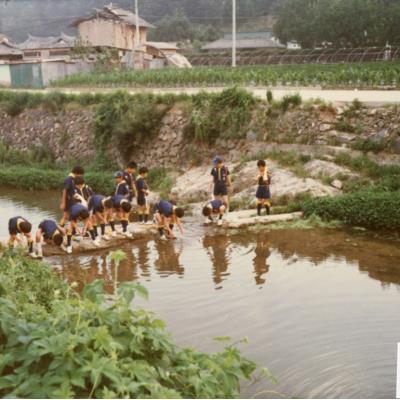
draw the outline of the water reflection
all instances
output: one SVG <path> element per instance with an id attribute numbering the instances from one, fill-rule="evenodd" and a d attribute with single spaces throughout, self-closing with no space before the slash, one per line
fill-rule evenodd
<path id="1" fill-rule="evenodd" d="M 257 285 L 263 285 L 266 281 L 264 276 L 269 270 L 268 258 L 271 254 L 269 246 L 270 246 L 267 238 L 263 235 L 258 235 L 257 238 L 255 250 L 254 249 L 255 256 L 253 259 L 254 273 L 255 277 L 255 281 Z"/>
<path id="2" fill-rule="evenodd" d="M 183 277 L 185 269 L 183 267 L 180 263 L 179 258 L 183 249 L 176 246 L 173 241 L 165 241 L 156 240 L 155 243 L 155 249 L 157 253 L 158 257 L 155 262 L 154 265 L 157 272 L 161 277 L 166 277 L 173 274 Z"/>
<path id="3" fill-rule="evenodd" d="M 229 275 L 228 269 L 230 263 L 229 250 L 229 244 L 230 240 L 228 236 L 224 235 L 218 235 L 212 236 L 206 235 L 203 239 L 203 246 L 209 255 L 212 266 L 213 276 L 213 280 L 217 287 L 217 288 L 221 288 L 223 286 L 219 286 Z"/>
<path id="4" fill-rule="evenodd" d="M 267 281 L 267 275 L 271 269 L 271 254 L 278 253 L 286 266 L 294 265 L 300 260 L 306 260 L 316 266 L 326 265 L 329 260 L 331 267 L 342 265 L 357 266 L 360 272 L 381 283 L 383 287 L 391 284 L 400 285 L 400 248 L 397 241 L 378 239 L 371 240 L 370 234 L 347 231 L 331 230 L 318 230 L 302 231 L 288 230 L 230 235 L 206 234 L 198 242 L 181 242 L 141 241 L 131 244 L 125 244 L 122 248 L 127 254 L 127 259 L 120 264 L 118 281 L 130 281 L 140 279 L 150 281 L 157 276 L 164 278 L 173 275 L 183 279 L 187 266 L 206 268 L 202 273 L 208 273 L 217 289 L 222 289 L 233 273 L 232 269 L 240 259 L 246 267 L 247 274 L 251 275 L 256 285 L 263 286 Z M 112 288 L 112 282 L 115 276 L 113 264 L 107 259 L 108 251 L 92 255 L 64 257 L 50 259 L 50 262 L 58 264 L 65 279 L 87 283 L 94 279 L 104 279 L 108 287 Z M 188 256 L 192 251 L 205 252 L 207 262 L 193 258 L 188 266 L 181 262 L 182 255 Z M 273 268 L 279 268 L 283 265 L 277 265 Z"/>

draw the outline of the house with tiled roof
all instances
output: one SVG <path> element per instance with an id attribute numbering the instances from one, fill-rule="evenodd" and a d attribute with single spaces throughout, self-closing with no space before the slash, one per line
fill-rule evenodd
<path id="1" fill-rule="evenodd" d="M 41 37 L 29 35 L 27 40 L 18 45 L 19 49 L 22 50 L 25 59 L 40 59 L 63 58 L 69 58 L 69 57 L 74 46 L 76 38 L 73 36 L 69 36 L 63 33 L 59 36 Z"/>
<path id="2" fill-rule="evenodd" d="M 78 35 L 82 41 L 94 47 L 107 47 L 125 51 L 134 49 L 136 41 L 136 21 L 137 19 L 135 14 L 111 3 L 99 10 L 95 10 L 91 15 L 79 18 L 73 21 L 72 25 L 78 29 Z M 149 28 L 154 27 L 150 23 L 139 17 L 139 44 L 142 45 L 146 43 L 147 39 L 147 32 Z"/>

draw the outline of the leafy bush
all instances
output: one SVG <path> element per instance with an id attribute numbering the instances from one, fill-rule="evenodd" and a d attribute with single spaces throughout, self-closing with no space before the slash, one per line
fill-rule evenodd
<path id="1" fill-rule="evenodd" d="M 156 96 L 150 95 L 141 95 L 131 96 L 125 92 L 118 92 L 105 98 L 97 108 L 95 114 L 93 122 L 93 130 L 95 139 L 102 150 L 110 143 L 114 142 L 126 160 L 130 155 L 135 147 L 158 134 L 161 121 L 168 109 L 166 105 L 160 105 L 157 100 Z"/>
<path id="2" fill-rule="evenodd" d="M 18 115 L 26 108 L 37 107 L 42 101 L 44 96 L 41 94 L 25 92 L 14 92 L 6 90 L 0 90 L 0 102 L 3 108 L 7 114 L 13 117 Z"/>
<path id="3" fill-rule="evenodd" d="M 306 216 L 317 215 L 326 220 L 340 220 L 347 224 L 361 226 L 376 229 L 400 229 L 400 192 L 361 191 L 351 194 L 344 195 L 339 197 L 327 197 L 308 200 L 305 202 L 303 208 Z"/>
<path id="4" fill-rule="evenodd" d="M 48 266 L 40 262 L 29 259 L 18 254 L 15 254 L 11 251 L 7 251 L 4 255 L 0 257 L 0 298 L 6 298 L 15 303 L 18 311 L 29 311 L 31 305 L 41 308 L 45 310 L 50 310 L 54 292 L 58 291 L 60 295 L 65 296 L 67 292 L 67 285 L 59 278 L 54 273 Z M 1 335 L 0 337 L 0 348 L 1 346 Z"/>
<path id="5" fill-rule="evenodd" d="M 291 106 L 293 107 L 297 107 L 302 104 L 302 99 L 300 95 L 299 94 L 295 94 L 293 95 L 285 95 L 282 99 L 278 104 L 278 105 L 285 113 Z"/>
<path id="6" fill-rule="evenodd" d="M 378 142 L 368 139 L 359 139 L 351 146 L 355 149 L 365 152 L 373 151 L 372 152 L 378 153 L 382 151 L 386 148 L 386 144 L 383 142 Z"/>
<path id="7" fill-rule="evenodd" d="M 266 96 L 267 98 L 267 102 L 270 104 L 272 104 L 273 100 L 273 94 L 271 90 L 267 90 Z"/>
<path id="8" fill-rule="evenodd" d="M 240 138 L 246 131 L 245 127 L 250 124 L 253 108 L 256 103 L 256 99 L 246 90 L 235 87 L 224 90 L 219 94 L 200 93 L 192 98 L 193 106 L 191 113 L 191 118 L 189 128 L 189 132 L 196 139 L 207 142 L 212 143 L 219 137 L 226 138 Z"/>
<path id="9" fill-rule="evenodd" d="M 29 312 L 25 312 L 20 302 L 26 303 L 8 290 L 0 299 L 0 347 L 1 357 L 0 380 L 0 396 L 10 398 L 235 398 L 240 396 L 239 387 L 240 380 L 249 380 L 255 369 L 255 364 L 241 356 L 239 351 L 233 346 L 226 347 L 222 352 L 208 355 L 189 348 L 179 348 L 165 331 L 165 324 L 148 311 L 132 307 L 131 303 L 135 295 L 147 296 L 146 289 L 137 284 L 127 283 L 120 284 L 115 295 L 110 297 L 104 294 L 102 281 L 96 281 L 84 288 L 82 298 L 63 288 L 45 294 L 48 302 L 44 308 L 38 299 L 43 286 L 40 268 L 49 269 L 45 264 L 29 261 L 23 261 L 19 258 L 2 258 L 2 271 L 15 264 L 26 262 L 29 272 L 32 264 L 38 274 L 30 276 L 37 284 L 25 284 L 17 289 L 23 292 L 29 290 L 33 293 Z M 52 282 L 57 278 L 49 278 Z"/>
<path id="10" fill-rule="evenodd" d="M 168 170 L 163 167 L 157 167 L 151 169 L 148 176 L 147 180 L 151 189 L 159 192 L 161 198 L 168 199 L 170 195 L 170 192 L 173 186 L 173 178 L 169 175 Z"/>

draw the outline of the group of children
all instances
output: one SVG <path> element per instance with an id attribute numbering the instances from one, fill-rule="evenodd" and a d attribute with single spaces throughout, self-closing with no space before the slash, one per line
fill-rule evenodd
<path id="1" fill-rule="evenodd" d="M 75 166 L 65 180 L 60 207 L 63 213 L 60 223 L 47 219 L 41 222 L 33 239 L 31 223 L 21 216 L 11 218 L 9 222 L 9 246 L 13 247 L 20 234 L 26 237 L 30 256 L 34 258 L 43 258 L 42 243 L 47 242 L 60 247 L 68 254 L 72 254 L 72 240 L 73 236 L 89 237 L 95 247 L 100 246 L 101 240 L 109 240 L 117 235 L 115 223 L 117 219 L 122 227 L 122 234 L 131 239 L 132 233 L 128 231 L 129 216 L 136 198 L 138 217 L 140 224 L 156 224 L 161 240 L 175 238 L 173 230 L 176 224 L 183 235 L 183 228 L 181 219 L 184 215 L 184 210 L 176 205 L 173 201 L 161 200 L 156 203 L 153 210 L 154 218 L 153 222 L 149 221 L 150 208 L 147 199 L 149 192 L 149 187 L 146 181 L 149 171 L 146 167 L 140 168 L 136 177 L 137 166 L 135 162 L 130 162 L 125 170 L 116 172 L 114 176 L 115 180 L 115 189 L 113 194 L 109 196 L 95 193 L 85 182 L 83 167 Z M 217 223 L 222 226 L 223 217 L 229 210 L 228 188 L 232 184 L 229 170 L 220 157 L 216 157 L 213 161 L 214 166 L 211 171 L 212 180 L 210 184 L 209 191 L 213 190 L 213 199 L 206 204 L 203 209 L 203 214 L 206 218 L 205 224 L 214 222 L 213 216 L 218 216 Z M 259 172 L 257 179 L 258 187 L 256 195 L 258 216 L 261 211 L 264 206 L 268 215 L 270 211 L 270 193 L 269 188 L 271 177 L 265 162 L 261 159 L 257 165 Z M 111 234 L 106 233 L 107 224 L 111 229 Z M 34 241 L 36 245 L 36 253 L 34 249 Z"/>
<path id="2" fill-rule="evenodd" d="M 205 217 L 205 224 L 209 224 L 214 222 L 213 216 L 218 216 L 217 224 L 221 226 L 223 223 L 223 217 L 229 209 L 229 204 L 228 189 L 231 185 L 231 179 L 229 170 L 221 157 L 215 157 L 213 161 L 214 166 L 211 171 L 212 179 L 209 186 L 209 190 L 211 193 L 213 187 L 213 200 L 209 201 L 204 207 L 202 212 Z M 257 215 L 261 216 L 262 209 L 265 207 L 267 216 L 270 214 L 271 200 L 270 188 L 271 180 L 271 174 L 264 160 L 260 160 L 257 162 L 258 174 L 255 181 L 258 184 L 256 193 L 257 203 Z"/>

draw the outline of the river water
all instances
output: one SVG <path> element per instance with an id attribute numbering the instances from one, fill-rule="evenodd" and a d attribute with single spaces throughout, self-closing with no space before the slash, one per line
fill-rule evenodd
<path id="1" fill-rule="evenodd" d="M 267 367 L 278 380 L 277 384 L 262 382 L 242 390 L 243 397 L 278 397 L 275 391 L 286 397 L 353 398 L 391 398 L 395 396 L 396 367 L 396 348 L 400 338 L 400 242 L 396 238 L 355 230 L 330 230 L 238 231 L 227 235 L 213 228 L 204 229 L 195 222 L 188 223 L 186 236 L 174 242 L 140 241 L 122 246 L 129 258 L 120 265 L 119 281 L 138 281 L 149 289 L 150 301 L 138 301 L 137 304 L 154 311 L 167 322 L 168 329 L 179 344 L 195 347 L 204 351 L 216 351 L 222 346 L 211 339 L 216 336 L 229 335 L 235 340 L 248 337 L 250 343 L 239 345 L 244 355 Z M 18 214 L 25 216 L 35 224 L 45 217 L 58 216 L 58 200 L 54 193 L 36 193 L 2 190 L 0 194 L 0 236 L 5 237 L 8 218 Z M 111 291 L 115 271 L 107 259 L 108 252 L 99 252 L 94 255 L 54 257 L 47 260 L 64 277 L 81 285 L 96 278 L 105 279 L 107 289 Z"/>

